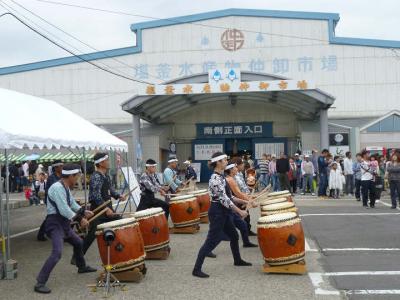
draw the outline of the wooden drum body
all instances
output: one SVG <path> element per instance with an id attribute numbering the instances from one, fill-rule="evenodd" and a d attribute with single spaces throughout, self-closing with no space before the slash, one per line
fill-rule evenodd
<path id="1" fill-rule="evenodd" d="M 207 189 L 205 189 L 201 190 L 193 191 L 191 194 L 195 196 L 197 200 L 199 206 L 200 212 L 200 218 L 207 217 L 208 215 L 208 211 L 210 207 L 211 199 L 210 195 Z"/>
<path id="2" fill-rule="evenodd" d="M 110 249 L 110 260 L 111 272 L 119 272 L 131 270 L 144 264 L 145 256 L 144 242 L 141 234 L 138 221 L 134 218 L 127 218 L 98 225 L 96 233 L 98 246 L 103 265 L 106 266 L 108 258 L 107 255 L 107 245 L 103 238 L 103 233 L 104 229 L 110 229 L 114 231 L 115 235 L 115 239 L 112 243 Z"/>
<path id="3" fill-rule="evenodd" d="M 304 260 L 305 254 L 305 245 L 304 234 L 300 219 L 296 213 L 291 212 L 285 213 L 266 216 L 259 219 L 257 224 L 258 242 L 265 261 L 269 266 L 279 266 L 292 264 Z"/>
<path id="4" fill-rule="evenodd" d="M 200 222 L 200 209 L 196 197 L 192 195 L 185 195 L 181 196 L 173 197 L 170 201 L 170 215 L 175 228 L 189 227 L 194 225 L 198 225 Z"/>
<path id="5" fill-rule="evenodd" d="M 168 222 L 165 216 L 164 211 L 160 208 L 151 208 L 145 210 L 139 211 L 133 214 L 135 218 L 139 223 L 140 230 L 143 238 L 145 251 L 148 252 L 154 251 L 165 247 L 169 245 L 169 233 Z"/>
<path id="6" fill-rule="evenodd" d="M 274 203 L 268 204 L 260 206 L 261 212 L 261 216 L 265 216 L 274 214 L 278 214 L 288 212 L 293 212 L 297 213 L 297 209 L 294 204 L 295 203 L 284 201 L 286 202 Z"/>

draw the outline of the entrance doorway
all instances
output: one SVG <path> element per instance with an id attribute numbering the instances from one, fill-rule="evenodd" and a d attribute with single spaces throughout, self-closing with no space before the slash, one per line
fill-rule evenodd
<path id="1" fill-rule="evenodd" d="M 232 157 L 237 156 L 248 155 L 252 155 L 252 139 L 226 139 L 225 146 L 225 151 L 228 156 Z"/>

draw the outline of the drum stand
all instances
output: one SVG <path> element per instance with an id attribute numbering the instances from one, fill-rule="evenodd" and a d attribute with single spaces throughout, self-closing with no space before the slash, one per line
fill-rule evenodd
<path id="1" fill-rule="evenodd" d="M 307 273 L 306 265 L 305 260 L 301 260 L 301 261 L 294 263 L 286 265 L 276 266 L 271 266 L 266 263 L 264 264 L 262 268 L 262 272 L 266 273 L 285 274 L 295 274 L 302 275 Z"/>
<path id="2" fill-rule="evenodd" d="M 198 232 L 199 232 L 200 228 L 199 224 L 195 224 L 191 225 L 183 227 L 173 227 L 169 228 L 169 232 L 173 234 L 194 234 Z"/>
<path id="3" fill-rule="evenodd" d="M 110 289 L 113 288 L 120 287 L 123 292 L 125 289 L 125 284 L 121 284 L 119 280 L 111 273 L 110 256 L 110 250 L 112 242 L 113 241 L 107 241 L 107 264 L 105 267 L 106 274 L 101 274 L 96 285 L 91 285 L 92 291 L 95 292 L 97 291 L 97 288 L 104 288 L 104 298 L 108 298 L 109 296 Z"/>

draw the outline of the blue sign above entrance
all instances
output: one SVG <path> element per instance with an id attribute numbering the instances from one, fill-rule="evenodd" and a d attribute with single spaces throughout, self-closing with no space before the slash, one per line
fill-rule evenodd
<path id="1" fill-rule="evenodd" d="M 272 122 L 260 122 L 258 123 L 218 123 L 214 124 L 210 123 L 202 123 L 196 124 L 197 138 L 243 138 L 266 137 L 273 137 Z"/>

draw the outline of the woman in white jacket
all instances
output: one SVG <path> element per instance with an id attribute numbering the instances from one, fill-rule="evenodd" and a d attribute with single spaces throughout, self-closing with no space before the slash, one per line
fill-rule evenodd
<path id="1" fill-rule="evenodd" d="M 343 188 L 343 184 L 344 184 L 343 180 L 343 176 L 341 170 L 336 162 L 332 162 L 331 169 L 329 179 L 329 189 L 333 191 L 333 196 L 335 199 L 339 198 L 339 194 L 340 195 Z"/>

